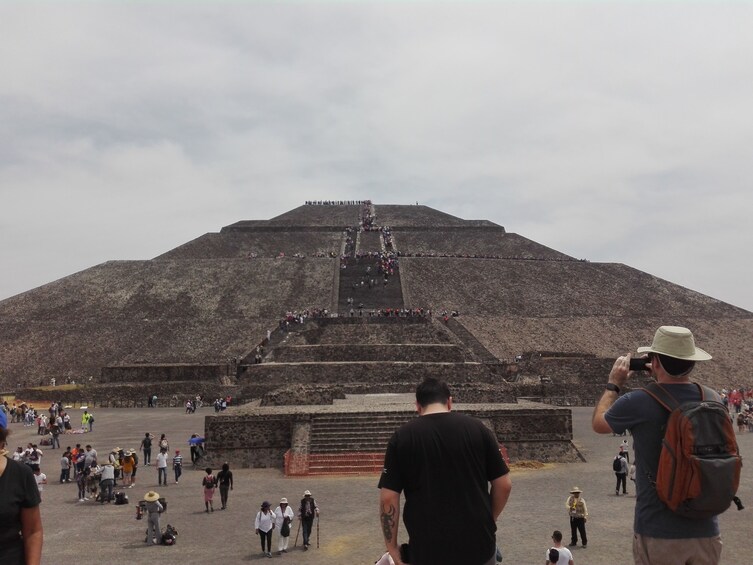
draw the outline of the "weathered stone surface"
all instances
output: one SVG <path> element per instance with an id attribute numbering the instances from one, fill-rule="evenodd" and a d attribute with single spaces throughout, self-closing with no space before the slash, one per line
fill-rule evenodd
<path id="1" fill-rule="evenodd" d="M 236 409 L 231 415 L 223 414 L 206 417 L 207 448 L 214 462 L 227 460 L 238 466 L 267 467 L 282 467 L 284 455 L 288 448 L 300 453 L 307 453 L 312 443 L 312 423 L 325 417 L 331 424 L 339 419 L 344 422 L 344 430 L 356 430 L 359 426 L 352 424 L 354 416 L 370 424 L 367 436 L 374 437 L 381 424 L 388 433 L 366 450 L 370 453 L 383 453 L 389 436 L 400 424 L 416 416 L 413 406 L 398 395 L 394 397 L 397 404 L 387 404 L 384 399 L 356 398 L 331 406 L 320 406 L 313 414 L 301 406 L 262 407 L 256 404 Z M 454 410 L 472 415 L 488 423 L 506 449 L 510 457 L 516 460 L 531 459 L 542 461 L 575 461 L 582 458 L 572 443 L 572 419 L 570 410 L 527 403 L 523 405 L 509 404 L 474 404 L 456 403 Z M 341 437 L 338 449 L 344 453 L 357 453 L 364 450 L 360 440 Z M 398 418 L 389 418 L 392 413 Z"/>

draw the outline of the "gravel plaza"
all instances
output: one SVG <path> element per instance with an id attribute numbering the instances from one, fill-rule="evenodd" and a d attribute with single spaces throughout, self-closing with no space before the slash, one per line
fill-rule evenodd
<path id="1" fill-rule="evenodd" d="M 293 546 L 299 521 L 293 522 L 289 552 L 278 557 L 276 531 L 272 539 L 273 560 L 292 564 L 331 565 L 372 565 L 384 551 L 378 519 L 378 476 L 286 478 L 279 469 L 233 469 L 235 488 L 231 491 L 227 510 L 219 511 L 219 491 L 215 513 L 204 513 L 201 483 L 204 471 L 191 469 L 187 441 L 192 433 L 203 433 L 206 407 L 189 416 L 180 408 L 134 409 L 94 409 L 96 420 L 93 433 L 60 436 L 62 447 L 91 443 L 103 458 L 114 446 L 137 449 L 144 433 L 167 434 L 172 454 L 179 448 L 187 461 L 179 485 L 170 480 L 167 487 L 158 487 L 155 465 L 139 467 L 134 488 L 125 490 L 131 502 L 127 505 L 78 502 L 76 484 L 59 484 L 59 458 L 63 451 L 45 448 L 42 469 L 49 479 L 43 494 L 42 512 L 45 537 L 42 562 L 47 565 L 84 565 L 124 561 L 137 564 L 157 562 L 195 564 L 218 562 L 232 564 L 265 560 L 258 536 L 254 535 L 253 520 L 262 502 L 268 500 L 275 509 L 281 497 L 287 497 L 295 511 L 304 490 L 311 490 L 321 509 L 319 527 L 312 532 L 312 548 L 304 553 L 299 535 L 297 548 Z M 565 500 L 571 487 L 580 486 L 589 509 L 588 548 L 573 548 L 575 564 L 626 565 L 632 564 L 631 541 L 634 493 L 628 484 L 629 495 L 616 497 L 611 462 L 622 438 L 594 434 L 590 428 L 591 408 L 573 408 L 574 443 L 586 459 L 585 463 L 545 465 L 541 468 L 515 468 L 512 475 L 513 489 L 508 505 L 499 519 L 497 538 L 504 555 L 503 563 L 541 565 L 554 528 L 563 531 L 565 542 L 570 539 Z M 753 490 L 750 467 L 745 465 L 738 494 L 747 508 L 739 512 L 733 507 L 720 517 L 724 548 L 721 564 L 745 563 L 753 525 Z M 161 527 L 171 524 L 178 530 L 177 545 L 151 547 L 144 545 L 145 520 L 135 520 L 137 502 L 153 488 L 168 500 L 168 512 L 162 516 Z M 39 440 L 35 428 L 12 423 L 8 449 Z M 745 432 L 737 435 L 741 451 L 746 463 L 753 454 L 753 434 Z M 72 410 L 74 421 L 80 410 Z M 399 541 L 407 541 L 403 530 Z"/>

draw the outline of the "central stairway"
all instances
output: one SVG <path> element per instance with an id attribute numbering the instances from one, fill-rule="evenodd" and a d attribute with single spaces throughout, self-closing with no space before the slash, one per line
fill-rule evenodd
<path id="1" fill-rule="evenodd" d="M 308 475 L 328 475 L 369 474 L 380 473 L 383 467 L 384 455 L 389 439 L 397 428 L 417 416 L 415 412 L 403 411 L 399 412 L 325 415 L 315 415 L 311 421 L 308 463 Z"/>

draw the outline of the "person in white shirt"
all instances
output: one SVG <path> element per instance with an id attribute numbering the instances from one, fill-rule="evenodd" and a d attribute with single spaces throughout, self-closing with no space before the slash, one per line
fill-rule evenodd
<path id="1" fill-rule="evenodd" d="M 574 565 L 572 554 L 569 549 L 562 545 L 562 541 L 563 535 L 559 530 L 555 530 L 552 536 L 553 546 L 546 551 L 546 558 L 545 565 L 552 563 L 559 565 Z M 557 550 L 557 561 L 552 561 L 551 558 L 554 555 L 551 550 Z"/>
<path id="2" fill-rule="evenodd" d="M 47 484 L 47 478 L 46 474 L 42 473 L 39 465 L 33 465 L 32 468 L 40 495 L 40 498 L 44 489 L 43 486 Z"/>
<path id="3" fill-rule="evenodd" d="M 290 533 L 292 529 L 291 525 L 295 515 L 292 509 L 289 507 L 287 499 L 283 497 L 280 501 L 279 506 L 274 510 L 275 520 L 275 525 L 279 532 L 278 549 L 278 554 L 286 553 L 289 541 Z"/>
<path id="4" fill-rule="evenodd" d="M 260 535 L 263 554 L 268 557 L 272 557 L 271 550 L 272 530 L 275 528 L 276 514 L 270 510 L 270 502 L 264 501 L 261 506 L 261 510 L 257 513 L 255 521 L 255 534 Z"/>
<path id="5" fill-rule="evenodd" d="M 157 463 L 158 477 L 158 484 L 161 485 L 167 486 L 167 476 L 168 454 L 166 449 L 160 449 L 160 451 L 157 455 L 156 459 Z"/>

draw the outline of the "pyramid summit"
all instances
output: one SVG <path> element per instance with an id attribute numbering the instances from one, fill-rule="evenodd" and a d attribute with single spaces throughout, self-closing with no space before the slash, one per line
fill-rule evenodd
<path id="1" fill-rule="evenodd" d="M 752 385 L 744 372 L 753 335 L 753 314 L 622 264 L 587 262 L 566 255 L 485 220 L 465 220 L 425 206 L 373 204 L 369 201 L 310 202 L 268 220 L 243 220 L 201 236 L 151 260 L 106 262 L 0 302 L 0 391 L 70 380 L 95 383 L 112 378 L 114 368 L 142 368 L 153 380 L 197 378 L 211 380 L 223 377 L 243 379 L 245 365 L 270 332 L 279 330 L 281 320 L 289 313 L 371 317 L 419 311 L 440 323 L 446 311 L 453 326 L 452 339 L 464 343 L 466 354 L 481 363 L 500 364 L 525 356 L 608 359 L 649 343 L 656 327 L 669 324 L 691 327 L 699 344 L 715 356 L 697 375 L 711 386 Z M 393 336 L 383 333 L 371 339 L 411 346 L 409 332 Z M 378 358 L 390 358 L 388 347 Z"/>

